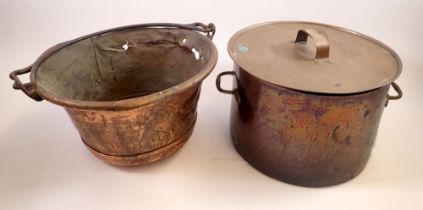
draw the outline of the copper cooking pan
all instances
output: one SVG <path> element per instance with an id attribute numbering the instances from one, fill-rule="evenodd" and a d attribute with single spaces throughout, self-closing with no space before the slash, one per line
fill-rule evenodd
<path id="1" fill-rule="evenodd" d="M 233 95 L 230 119 L 230 130 L 235 148 L 247 162 L 265 174 L 286 182 L 304 186 L 324 186 L 338 184 L 352 179 L 363 170 L 370 156 L 375 140 L 382 113 L 389 100 L 400 99 L 403 93 L 394 81 L 401 73 L 401 61 L 395 52 L 385 45 L 374 39 L 350 30 L 324 24 L 305 22 L 272 22 L 252 26 L 242 30 L 232 37 L 228 45 L 228 51 L 235 63 L 233 71 L 220 73 L 216 81 L 218 91 Z M 227 90 L 220 88 L 220 78 L 226 75 L 234 76 L 234 90 Z M 387 95 L 391 85 L 398 93 L 394 96 Z"/>

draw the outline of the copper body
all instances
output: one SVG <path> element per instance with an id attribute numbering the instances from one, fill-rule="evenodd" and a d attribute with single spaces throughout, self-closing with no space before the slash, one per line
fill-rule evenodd
<path id="1" fill-rule="evenodd" d="M 167 157 L 183 146 L 192 133 L 196 119 L 196 108 L 200 92 L 200 86 L 196 85 L 180 93 L 178 93 L 164 100 L 160 100 L 150 104 L 127 110 L 109 111 L 111 110 L 94 110 L 65 108 L 79 132 L 83 141 L 93 154 L 99 158 L 113 165 L 124 166 L 133 166 L 157 161 Z"/>
<path id="2" fill-rule="evenodd" d="M 265 174 L 288 183 L 305 186 L 324 186 L 337 184 L 350 180 L 359 174 L 364 168 L 369 158 L 374 143 L 382 113 L 386 102 L 389 85 L 370 91 L 362 93 L 345 95 L 338 95 L 316 94 L 298 91 L 286 88 L 258 79 L 239 67 L 235 66 L 237 86 L 234 93 L 239 96 L 233 98 L 231 111 L 230 130 L 235 148 L 248 163 Z"/>
<path id="3" fill-rule="evenodd" d="M 298 185 L 314 187 L 333 185 L 347 181 L 358 175 L 365 167 L 370 156 L 383 110 L 389 101 L 401 98 L 402 92 L 398 85 L 394 82 L 401 72 L 402 64 L 397 54 L 386 45 L 368 36 L 346 29 L 318 23 L 289 21 L 281 21 L 253 25 L 238 32 L 229 40 L 228 51 L 235 64 L 235 70 L 219 74 L 216 81 L 217 88 L 220 92 L 234 95 L 232 104 L 230 128 L 234 146 L 244 159 L 261 172 L 282 181 Z M 234 90 L 225 90 L 220 87 L 220 78 L 224 75 L 231 75 L 236 78 Z M 387 94 L 391 84 L 397 93 L 394 97 Z"/>
<path id="4" fill-rule="evenodd" d="M 167 157 L 182 147 L 192 133 L 196 119 L 196 108 L 203 79 L 212 71 L 217 61 L 217 51 L 211 40 L 215 32 L 215 27 L 212 23 L 207 25 L 199 23 L 187 24 L 152 23 L 126 26 L 98 32 L 56 45 L 48 50 L 32 65 L 23 69 L 14 71 L 9 75 L 14 82 L 13 88 L 21 90 L 28 96 L 37 101 L 46 100 L 64 107 L 78 130 L 83 142 L 94 155 L 108 163 L 119 166 L 132 166 L 145 164 L 157 161 Z M 18 75 L 30 73 L 31 82 L 24 84 L 20 81 Z"/>

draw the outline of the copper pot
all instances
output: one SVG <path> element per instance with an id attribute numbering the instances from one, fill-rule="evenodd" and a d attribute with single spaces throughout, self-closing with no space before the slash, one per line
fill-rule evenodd
<path id="1" fill-rule="evenodd" d="M 113 165 L 130 166 L 154 162 L 169 156 L 181 147 L 191 135 L 196 119 L 196 106 L 199 98 L 201 82 L 213 69 L 217 61 L 217 51 L 211 40 L 215 32 L 214 24 L 207 25 L 196 23 L 187 25 L 177 24 L 145 24 L 126 26 L 102 31 L 59 44 L 49 49 L 32 65 L 24 69 L 12 72 L 9 77 L 15 81 L 13 87 L 21 90 L 36 101 L 46 100 L 64 107 L 78 130 L 85 145 L 99 158 Z M 23 85 L 16 76 L 31 72 L 29 83 Z M 199 33 L 206 33 L 207 37 Z"/>
<path id="2" fill-rule="evenodd" d="M 382 113 L 389 100 L 401 98 L 402 92 L 397 84 L 393 82 L 401 72 L 401 62 L 396 53 L 385 45 L 367 36 L 346 29 L 322 24 L 306 22 L 274 22 L 252 26 L 240 31 L 231 38 L 228 45 L 228 51 L 235 63 L 234 71 L 219 73 L 216 84 L 219 91 L 233 95 L 230 123 L 230 130 L 235 148 L 248 163 L 265 174 L 288 183 L 312 187 L 332 185 L 347 181 L 358 175 L 364 168 L 369 158 L 375 139 Z M 234 79 L 234 90 L 225 90 L 220 87 L 220 78 L 225 75 L 232 75 Z M 399 94 L 395 96 L 389 96 L 388 91 L 391 84 Z"/>

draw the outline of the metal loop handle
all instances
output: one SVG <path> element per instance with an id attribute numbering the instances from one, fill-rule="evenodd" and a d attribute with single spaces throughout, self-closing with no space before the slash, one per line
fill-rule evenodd
<path id="1" fill-rule="evenodd" d="M 314 41 L 316 48 L 315 60 L 316 59 L 325 59 L 329 58 L 329 49 L 330 51 L 329 42 L 327 36 L 323 31 L 318 31 L 314 29 L 301 29 L 300 31 L 299 29 L 295 42 L 297 44 L 305 44 L 307 41 L 310 36 Z"/>
<path id="2" fill-rule="evenodd" d="M 390 100 L 397 100 L 401 98 L 402 98 L 403 94 L 403 93 L 400 87 L 399 86 L 399 85 L 394 82 L 391 83 L 391 84 L 394 90 L 395 90 L 397 94 L 398 95 L 392 96 L 388 94 L 387 93 L 387 98 L 385 103 L 385 107 L 387 106 Z"/>
<path id="3" fill-rule="evenodd" d="M 219 92 L 226 94 L 230 94 L 234 95 L 235 98 L 238 103 L 240 103 L 240 96 L 237 88 L 236 88 L 232 90 L 226 90 L 222 88 L 221 87 L 221 77 L 225 75 L 230 75 L 234 77 L 235 77 L 236 81 L 237 81 L 236 73 L 233 71 L 225 71 L 227 72 L 223 72 L 219 73 L 216 79 L 216 86 Z"/>
<path id="4" fill-rule="evenodd" d="M 25 74 L 30 72 L 32 67 L 33 66 L 28 66 L 28 67 L 14 71 L 9 74 L 10 79 L 14 80 L 13 88 L 22 90 L 25 94 L 31 98 L 36 101 L 42 101 L 43 99 L 36 93 L 34 84 L 31 82 L 23 84 L 19 79 L 18 76 L 19 75 Z"/>
<path id="5" fill-rule="evenodd" d="M 116 28 L 114 28 L 102 31 L 93 34 L 87 35 L 90 36 L 110 32 L 116 30 L 126 29 L 135 28 L 147 28 L 162 27 L 179 28 L 197 31 L 199 32 L 206 33 L 207 37 L 212 40 L 214 35 L 216 31 L 216 27 L 213 23 L 209 23 L 208 25 L 198 22 L 194 22 L 196 23 L 186 24 L 166 23 L 154 23 L 140 24 L 124 26 Z M 85 36 L 81 38 L 86 38 Z"/>
<path id="6" fill-rule="evenodd" d="M 49 56 L 57 51 L 58 51 L 65 47 L 82 40 L 95 36 L 115 31 L 121 30 L 141 28 L 162 28 L 166 27 L 171 28 L 178 28 L 197 31 L 199 32 L 206 33 L 207 36 L 211 41 L 216 31 L 216 27 L 212 22 L 207 25 L 202 23 L 197 22 L 195 23 L 188 24 L 166 23 L 153 23 L 139 24 L 123 26 L 104 30 L 93 33 L 86 35 L 80 37 L 75 39 L 58 44 L 54 47 L 50 49 L 44 54 L 42 55 L 42 59 L 38 61 L 41 62 Z"/>

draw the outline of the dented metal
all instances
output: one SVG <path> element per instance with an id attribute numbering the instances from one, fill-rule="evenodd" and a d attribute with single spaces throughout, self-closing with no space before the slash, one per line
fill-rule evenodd
<path id="1" fill-rule="evenodd" d="M 46 100 L 64 107 L 72 120 L 86 146 L 99 158 L 113 165 L 124 166 L 132 166 L 154 162 L 169 156 L 182 147 L 192 133 L 196 118 L 196 108 L 199 97 L 202 80 L 212 71 L 217 61 L 217 51 L 211 40 L 215 32 L 215 25 L 196 23 L 186 25 L 178 24 L 159 23 L 157 24 L 142 24 L 121 27 L 98 32 L 56 45 L 45 52 L 32 66 L 11 73 L 10 78 L 15 81 L 13 87 L 21 90 L 36 101 Z M 18 75 L 30 73 L 31 82 L 24 84 L 20 82 Z"/>
<path id="2" fill-rule="evenodd" d="M 324 186 L 337 184 L 350 180 L 359 174 L 364 168 L 370 155 L 378 129 L 379 122 L 386 102 L 389 85 L 370 91 L 356 94 L 340 95 L 316 94 L 288 89 L 256 78 L 241 68 L 236 66 L 234 71 L 236 75 L 236 89 L 231 92 L 234 96 L 231 107 L 230 128 L 234 146 L 244 159 L 263 173 L 286 182 L 306 186 Z"/>
<path id="3" fill-rule="evenodd" d="M 402 97 L 402 91 L 394 81 L 401 71 L 401 62 L 396 54 L 384 45 L 368 37 L 348 30 L 326 25 L 304 22 L 275 22 L 267 24 L 262 24 L 247 28 L 233 36 L 228 46 L 229 52 L 235 63 L 233 71 L 223 72 L 218 75 L 216 82 L 217 88 L 220 92 L 233 95 L 230 120 L 230 131 L 235 148 L 246 161 L 264 174 L 285 182 L 303 186 L 318 187 L 343 183 L 357 176 L 365 167 L 372 151 L 382 113 L 389 100 L 395 100 Z M 220 88 L 221 76 L 230 75 L 234 77 L 234 87 L 231 91 Z M 377 55 L 382 59 L 373 61 L 368 57 L 360 55 L 360 50 L 378 52 L 371 56 Z M 311 56 L 304 56 L 301 51 L 310 51 L 305 44 L 310 36 L 313 40 Z M 391 84 L 397 93 L 394 97 L 387 94 Z M 358 73 L 371 70 L 372 77 Z M 350 40 L 344 37 L 353 37 L 352 43 L 348 44 Z M 352 65 L 341 65 L 346 61 Z M 387 69 L 373 68 L 387 66 Z M 302 26 L 312 26 L 302 30 Z M 360 43 L 366 48 L 360 49 Z"/>

